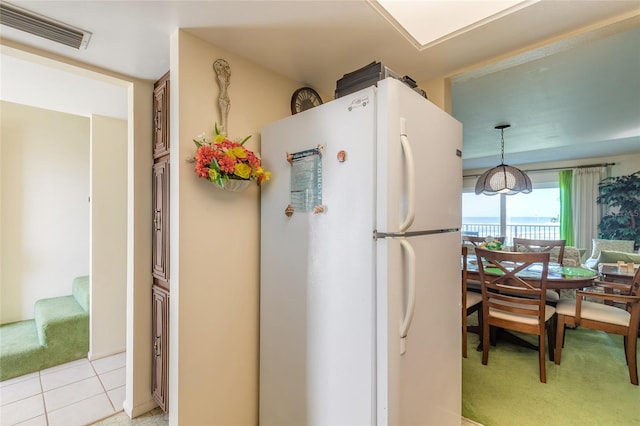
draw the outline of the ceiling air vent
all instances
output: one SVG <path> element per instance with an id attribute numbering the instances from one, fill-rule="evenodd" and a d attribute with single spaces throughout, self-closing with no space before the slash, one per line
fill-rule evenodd
<path id="1" fill-rule="evenodd" d="M 10 27 L 56 42 L 78 49 L 82 48 L 86 49 L 92 33 L 59 22 L 8 3 L 4 2 L 0 2 L 0 24 Z"/>

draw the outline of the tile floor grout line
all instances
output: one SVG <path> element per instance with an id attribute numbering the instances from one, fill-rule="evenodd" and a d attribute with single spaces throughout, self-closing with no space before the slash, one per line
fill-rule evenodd
<path id="1" fill-rule="evenodd" d="M 41 393 L 40 395 L 42 400 L 44 412 L 45 421 L 47 426 L 49 425 L 49 413 L 46 407 L 46 402 L 44 397 L 44 393 Z"/>
<path id="2" fill-rule="evenodd" d="M 40 370 L 38 373 L 38 379 L 40 386 L 40 394 L 42 401 L 44 413 L 45 422 L 47 426 L 49 425 L 49 419 L 46 401 L 44 395 L 44 387 L 42 381 L 42 375 Z"/>
<path id="3" fill-rule="evenodd" d="M 118 411 L 115 407 L 113 402 L 109 396 L 108 392 L 103 382 L 92 361 L 89 361 L 93 370 L 94 371 L 102 389 L 107 398 L 108 401 L 115 413 Z M 109 371 L 113 371 L 115 370 L 111 370 Z"/>

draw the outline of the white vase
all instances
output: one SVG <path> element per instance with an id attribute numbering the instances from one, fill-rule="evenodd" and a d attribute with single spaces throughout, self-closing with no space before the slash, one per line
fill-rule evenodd
<path id="1" fill-rule="evenodd" d="M 252 181 L 248 180 L 238 180 L 232 179 L 228 181 L 223 181 L 224 188 L 215 183 L 214 182 L 214 186 L 222 190 L 233 192 L 240 192 L 245 190 L 251 185 Z"/>

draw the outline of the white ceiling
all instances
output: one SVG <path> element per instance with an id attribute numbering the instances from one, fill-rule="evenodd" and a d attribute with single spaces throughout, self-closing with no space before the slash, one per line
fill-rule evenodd
<path id="1" fill-rule="evenodd" d="M 499 138 L 494 126 L 505 121 L 513 126 L 505 132 L 505 161 L 513 164 L 640 152 L 640 1 L 541 1 L 420 51 L 366 0 L 320 1 L 301 0 L 287 1 L 31 1 L 15 0 L 11 3 L 93 33 L 87 50 L 77 50 L 0 26 L 1 38 L 41 49 L 89 64 L 139 78 L 157 80 L 169 69 L 169 37 L 180 27 L 216 45 L 330 95 L 341 75 L 378 60 L 398 73 L 422 82 L 443 76 L 453 76 L 453 115 L 463 123 L 465 169 L 494 166 L 499 159 Z M 40 93 L 61 101 L 69 94 L 69 105 L 84 99 L 85 103 L 75 109 L 102 108 L 91 112 L 104 115 L 121 116 L 112 109 L 126 108 L 124 89 L 102 84 L 100 96 L 84 96 L 90 89 L 74 90 L 64 87 L 65 72 L 58 73 L 56 82 L 14 66 L 29 64 L 2 56 L 0 98 L 17 102 L 21 92 Z M 32 77 L 24 90 L 19 88 L 24 75 Z M 90 106 L 90 99 L 102 101 L 95 107 Z M 506 53 L 520 50 L 521 54 L 507 57 Z M 486 67 L 471 69 L 477 63 L 486 63 Z"/>

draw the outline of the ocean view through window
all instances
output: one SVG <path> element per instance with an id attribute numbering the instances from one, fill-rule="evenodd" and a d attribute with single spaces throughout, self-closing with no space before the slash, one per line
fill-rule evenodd
<path id="1" fill-rule="evenodd" d="M 559 187 L 536 189 L 529 194 L 503 195 L 491 196 L 462 193 L 462 234 L 480 236 L 505 236 L 507 245 L 511 245 L 513 237 L 533 239 L 559 239 L 559 220 L 560 210 Z"/>

